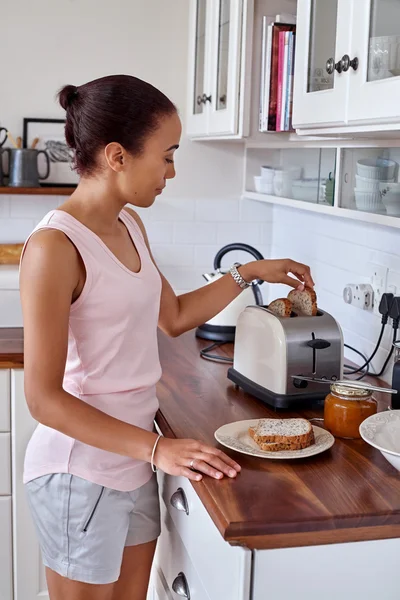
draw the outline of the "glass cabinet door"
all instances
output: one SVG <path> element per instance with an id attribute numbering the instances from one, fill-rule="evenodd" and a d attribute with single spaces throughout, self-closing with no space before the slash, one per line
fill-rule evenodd
<path id="1" fill-rule="evenodd" d="M 367 81 L 373 81 L 400 76 L 400 1 L 396 0 L 371 0 L 371 6 L 369 28 Z"/>
<path id="2" fill-rule="evenodd" d="M 293 124 L 295 128 L 304 129 L 322 126 L 340 125 L 346 123 L 348 79 L 343 71 L 342 60 L 343 55 L 350 52 L 348 47 L 351 36 L 351 20 L 349 16 L 349 4 L 354 0 L 298 0 L 297 5 L 296 44 L 296 52 L 294 85 Z"/>
<path id="3" fill-rule="evenodd" d="M 206 100 L 204 95 L 205 93 L 205 83 L 204 79 L 205 73 L 205 60 L 206 38 L 206 0 L 197 0 L 196 5 L 196 21 L 195 44 L 195 56 L 194 79 L 193 84 L 194 88 L 193 97 L 193 114 L 200 114 L 204 111 Z"/>
<path id="4" fill-rule="evenodd" d="M 212 41 L 210 59 L 211 88 L 209 133 L 217 135 L 222 134 L 235 134 L 237 130 L 240 80 L 243 9 L 243 0 L 210 0 L 212 19 Z"/>
<path id="5" fill-rule="evenodd" d="M 349 53 L 351 59 L 357 58 L 359 62 L 357 72 L 350 68 L 348 73 L 350 86 L 349 91 L 349 106 L 348 119 L 362 125 L 377 122 L 394 123 L 398 129 L 400 112 L 398 99 L 400 95 L 400 0 L 358 0 L 355 4 L 358 10 L 354 11 L 353 35 L 351 39 L 351 49 Z"/>
<path id="6" fill-rule="evenodd" d="M 217 76 L 217 85 L 216 108 L 218 110 L 224 109 L 227 107 L 228 99 L 228 75 L 229 53 L 230 19 L 230 0 L 219 0 L 220 9 L 219 7 L 218 32 L 218 53 Z"/>
<path id="7" fill-rule="evenodd" d="M 310 19 L 310 31 L 308 63 L 307 84 L 307 92 L 311 93 L 334 88 L 335 75 L 340 71 L 340 63 L 337 65 L 336 56 L 336 43 L 338 0 L 312 0 L 311 4 Z"/>

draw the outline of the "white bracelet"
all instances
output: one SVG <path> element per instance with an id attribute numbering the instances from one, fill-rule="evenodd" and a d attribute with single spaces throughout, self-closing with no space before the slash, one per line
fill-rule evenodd
<path id="1" fill-rule="evenodd" d="M 157 445 L 159 441 L 162 436 L 160 435 L 158 435 L 157 439 L 154 444 L 151 457 L 151 467 L 153 472 L 157 472 L 157 468 L 154 464 L 154 457 Z"/>

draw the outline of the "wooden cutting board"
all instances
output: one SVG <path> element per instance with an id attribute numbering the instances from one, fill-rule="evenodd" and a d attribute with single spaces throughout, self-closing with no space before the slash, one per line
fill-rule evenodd
<path id="1" fill-rule="evenodd" d="M 4 264 L 14 265 L 19 264 L 21 254 L 23 247 L 23 243 L 16 243 L 14 244 L 0 244 L 0 264 L 6 265 Z"/>

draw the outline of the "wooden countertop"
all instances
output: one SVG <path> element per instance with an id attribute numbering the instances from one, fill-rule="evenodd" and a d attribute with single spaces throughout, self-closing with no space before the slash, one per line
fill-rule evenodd
<path id="1" fill-rule="evenodd" d="M 22 368 L 24 363 L 23 356 L 23 328 L 0 328 L 0 369 L 9 368 Z"/>
<path id="2" fill-rule="evenodd" d="M 260 459 L 225 450 L 241 464 L 243 470 L 234 481 L 225 478 L 221 482 L 206 477 L 199 483 L 192 484 L 221 534 L 229 543 L 258 549 L 302 546 L 400 537 L 400 476 L 379 452 L 361 440 L 336 440 L 335 446 L 322 454 L 302 460 L 274 460 Z M 194 331 L 175 339 L 170 339 L 160 332 L 159 343 L 163 375 L 158 387 L 160 409 L 157 419 L 164 436 L 199 439 L 215 446 L 214 431 L 222 425 L 237 420 L 279 416 L 282 412 L 277 413 L 241 390 L 237 391 L 226 376 L 228 366 L 200 359 L 199 350 L 208 344 L 195 338 Z M 297 412 L 284 412 L 284 416 L 322 417 L 322 409 Z M 387 409 L 389 396 L 376 394 L 380 410 Z M 232 346 L 224 346 L 226 355 L 232 355 Z"/>

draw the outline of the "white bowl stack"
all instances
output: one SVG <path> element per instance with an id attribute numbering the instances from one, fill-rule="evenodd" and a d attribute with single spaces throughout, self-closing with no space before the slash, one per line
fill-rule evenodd
<path id="1" fill-rule="evenodd" d="M 302 167 L 289 167 L 285 168 L 266 166 L 261 166 L 261 175 L 257 176 L 254 176 L 254 184 L 256 192 L 265 194 L 288 197 L 290 198 L 292 193 L 292 181 L 301 177 L 302 173 Z"/>
<path id="2" fill-rule="evenodd" d="M 382 214 L 386 214 L 386 207 L 382 200 L 380 185 L 394 182 L 394 177 L 397 164 L 393 159 L 380 158 L 368 158 L 357 160 L 356 187 L 354 188 L 356 205 L 358 210 Z"/>

